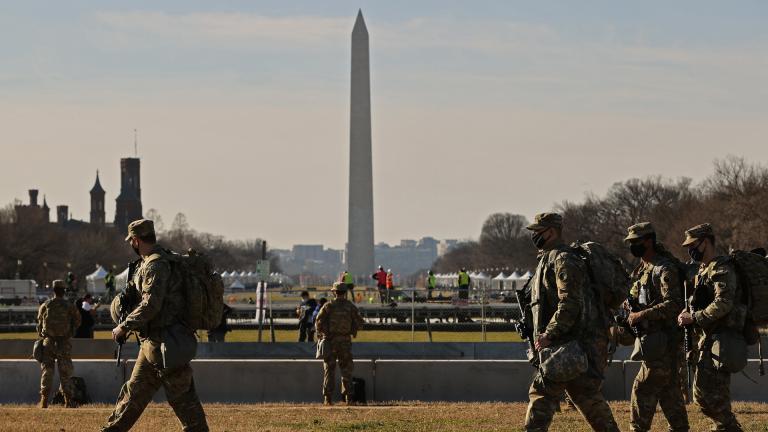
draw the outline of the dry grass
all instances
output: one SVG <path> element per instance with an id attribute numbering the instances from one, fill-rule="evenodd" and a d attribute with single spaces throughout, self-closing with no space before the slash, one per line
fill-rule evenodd
<path id="1" fill-rule="evenodd" d="M 205 406 L 211 431 L 268 431 L 272 432 L 305 431 L 499 431 L 520 430 L 525 414 L 526 405 L 522 403 L 463 403 L 451 404 L 399 403 L 362 407 L 323 407 L 319 405 L 287 405 L 275 404 L 253 405 L 229 405 L 211 404 Z M 0 407 L 0 431 L 32 432 L 97 430 L 110 413 L 112 407 L 101 405 L 85 407 L 75 410 L 56 408 L 41 410 L 29 406 L 8 405 Z M 179 425 L 170 407 L 160 404 L 152 404 L 133 430 L 144 431 L 179 430 Z M 735 409 L 745 431 L 768 432 L 768 405 L 756 403 L 736 403 Z M 554 432 L 579 432 L 590 430 L 577 412 L 567 411 L 556 415 L 550 430 Z M 627 402 L 615 402 L 612 407 L 622 430 L 628 430 L 629 407 Z M 708 430 L 710 422 L 690 406 L 691 432 Z M 652 431 L 666 431 L 666 425 L 662 415 L 658 412 Z"/>

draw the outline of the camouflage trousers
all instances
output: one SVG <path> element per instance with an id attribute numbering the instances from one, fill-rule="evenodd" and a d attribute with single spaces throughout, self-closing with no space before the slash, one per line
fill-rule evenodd
<path id="1" fill-rule="evenodd" d="M 542 432 L 548 430 L 555 412 L 565 392 L 576 407 L 589 423 L 593 430 L 601 432 L 618 432 L 619 428 L 607 403 L 602 393 L 603 378 L 598 378 L 592 375 L 602 375 L 607 365 L 608 354 L 607 349 L 608 343 L 607 339 L 601 339 L 592 343 L 591 369 L 573 380 L 566 382 L 553 382 L 544 378 L 539 372 L 535 375 L 529 390 L 529 404 L 526 415 L 525 428 L 526 432 Z"/>
<path id="2" fill-rule="evenodd" d="M 354 365 L 353 358 L 351 352 L 351 340 L 347 337 L 337 337 L 330 340 L 330 345 L 331 351 L 328 357 L 323 360 L 323 396 L 332 396 L 335 386 L 335 374 L 336 364 L 338 363 L 341 374 L 341 393 L 345 396 L 353 396 L 352 376 Z"/>
<path id="3" fill-rule="evenodd" d="M 71 358 L 71 339 L 62 337 L 46 337 L 43 342 L 43 360 L 41 363 L 41 385 L 40 390 L 41 396 L 50 397 L 50 393 L 55 371 L 56 363 L 58 365 L 61 387 L 62 391 L 67 398 L 71 397 L 73 393 L 72 383 L 71 379 L 74 370 Z"/>
<path id="4" fill-rule="evenodd" d="M 667 420 L 670 432 L 687 432 L 689 428 L 688 420 L 684 397 L 680 385 L 680 374 L 678 368 L 678 359 L 675 353 L 669 353 L 672 360 L 666 359 L 662 361 L 649 363 L 643 362 L 632 386 L 630 424 L 632 432 L 646 432 L 650 430 L 657 405 L 661 407 L 663 413 Z"/>
<path id="5" fill-rule="evenodd" d="M 169 369 L 162 369 L 156 365 L 160 363 L 159 345 L 144 341 L 129 381 L 122 386 L 115 409 L 110 416 L 102 431 L 126 431 L 130 430 L 160 387 L 164 387 L 167 399 L 180 422 L 184 431 L 209 431 L 204 411 L 195 390 L 192 369 L 189 364 Z"/>
<path id="6" fill-rule="evenodd" d="M 719 372 L 713 367 L 710 350 L 702 350 L 697 365 L 694 379 L 693 392 L 694 401 L 699 407 L 702 413 L 711 419 L 713 423 L 712 431 L 725 432 L 740 432 L 742 429 L 731 409 L 730 386 L 731 374 L 727 372 Z"/>

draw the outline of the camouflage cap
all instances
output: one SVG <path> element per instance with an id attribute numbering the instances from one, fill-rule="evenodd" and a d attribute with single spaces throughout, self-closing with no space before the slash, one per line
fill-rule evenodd
<path id="1" fill-rule="evenodd" d="M 341 282 L 338 282 L 334 283 L 331 289 L 331 291 L 344 292 L 344 294 L 347 290 L 346 284 L 340 283 Z"/>
<path id="2" fill-rule="evenodd" d="M 631 226 L 627 229 L 628 233 L 627 237 L 623 241 L 628 242 L 632 240 L 639 239 L 656 232 L 653 226 L 650 222 L 642 222 Z"/>
<path id="3" fill-rule="evenodd" d="M 52 282 L 51 287 L 52 289 L 57 288 L 61 288 L 65 289 L 66 288 L 66 284 L 64 280 L 57 279 Z"/>
<path id="4" fill-rule="evenodd" d="M 133 237 L 142 237 L 154 233 L 154 225 L 152 220 L 145 219 L 142 219 L 131 222 L 128 227 L 128 234 L 124 241 L 129 241 Z"/>
<path id="5" fill-rule="evenodd" d="M 682 246 L 688 246 L 694 243 L 700 239 L 707 237 L 713 237 L 714 235 L 713 229 L 709 223 L 704 223 L 693 227 L 688 229 L 685 233 L 686 237 L 684 242 L 683 242 Z"/>
<path id="6" fill-rule="evenodd" d="M 536 231 L 547 228 L 562 228 L 562 223 L 563 219 L 561 215 L 557 213 L 546 213 L 546 212 L 535 215 L 534 222 L 526 227 L 527 229 L 532 231 Z"/>

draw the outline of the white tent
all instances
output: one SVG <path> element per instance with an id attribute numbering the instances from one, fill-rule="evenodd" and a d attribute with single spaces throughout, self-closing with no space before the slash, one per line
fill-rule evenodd
<path id="1" fill-rule="evenodd" d="M 229 290 L 234 291 L 241 291 L 245 289 L 245 287 L 239 280 L 235 280 L 230 286 L 229 284 Z"/>
<path id="2" fill-rule="evenodd" d="M 86 276 L 87 286 L 87 292 L 88 292 L 94 295 L 101 295 L 106 293 L 105 277 L 108 273 L 102 266 L 98 265 L 96 271 Z"/>
<path id="3" fill-rule="evenodd" d="M 229 274 L 226 270 L 222 272 L 221 271 L 220 275 L 223 279 L 229 277 Z"/>
<path id="4" fill-rule="evenodd" d="M 490 288 L 491 282 L 491 277 L 483 272 L 474 273 L 474 276 L 471 276 L 471 283 L 473 288 L 476 289 L 486 288 L 486 289 Z"/>
<path id="5" fill-rule="evenodd" d="M 507 279 L 507 275 L 504 274 L 504 272 L 502 272 L 492 279 L 491 283 L 492 289 L 499 290 L 503 290 L 505 287 L 505 282 Z"/>
<path id="6" fill-rule="evenodd" d="M 515 271 L 506 279 L 505 284 L 505 290 L 515 290 L 524 283 L 525 279 L 516 271 Z"/>
<path id="7" fill-rule="evenodd" d="M 534 274 L 530 271 L 527 271 L 521 278 L 526 280 L 532 277 L 533 275 Z"/>
<path id="8" fill-rule="evenodd" d="M 119 274 L 115 276 L 115 282 L 116 292 L 120 292 L 125 287 L 128 275 L 128 269 L 127 267 L 124 271 Z"/>

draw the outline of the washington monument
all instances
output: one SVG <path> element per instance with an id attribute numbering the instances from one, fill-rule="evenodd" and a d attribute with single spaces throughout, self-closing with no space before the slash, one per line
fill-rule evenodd
<path id="1" fill-rule="evenodd" d="M 361 10 L 359 11 L 352 32 L 351 59 L 350 137 L 349 213 L 348 217 L 347 270 L 356 278 L 370 274 L 374 268 L 374 250 L 372 166 L 370 83 L 369 60 L 369 44 L 368 33 Z"/>

